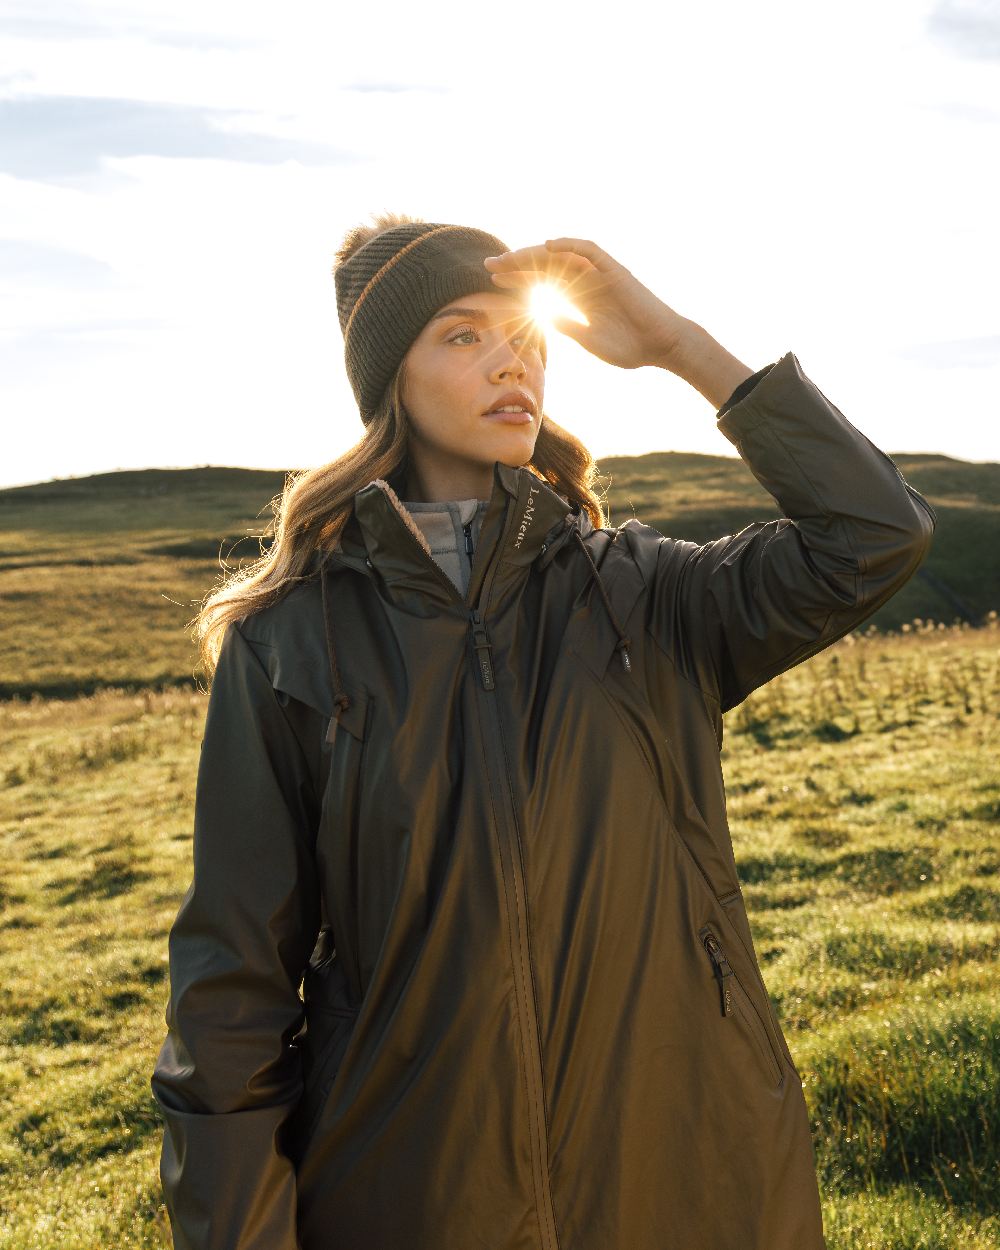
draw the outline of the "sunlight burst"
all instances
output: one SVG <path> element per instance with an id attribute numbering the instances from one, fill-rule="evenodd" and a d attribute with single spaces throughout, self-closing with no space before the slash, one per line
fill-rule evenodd
<path id="1" fill-rule="evenodd" d="M 586 319 L 567 298 L 553 286 L 542 282 L 532 288 L 530 294 L 530 306 L 533 319 L 542 326 L 543 330 L 550 331 L 555 330 L 551 319 L 562 316 L 586 325 Z"/>

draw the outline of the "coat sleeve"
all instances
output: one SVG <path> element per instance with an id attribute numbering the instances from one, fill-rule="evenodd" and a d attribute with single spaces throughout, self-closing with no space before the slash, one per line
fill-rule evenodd
<path id="1" fill-rule="evenodd" d="M 892 460 L 846 419 L 803 372 L 794 353 L 786 353 L 717 419 L 717 427 L 733 443 L 757 480 L 774 497 L 784 515 L 776 520 L 752 523 L 738 533 L 702 544 L 662 537 L 658 544 L 652 580 L 650 631 L 663 649 L 685 667 L 687 676 L 728 711 L 776 675 L 809 658 L 861 624 L 905 584 L 927 555 L 937 517 L 927 500 L 906 482 Z"/>
<path id="2" fill-rule="evenodd" d="M 729 398 L 717 413 L 717 417 L 721 417 L 755 387 L 757 383 L 773 367 L 773 363 L 765 366 L 738 385 Z"/>
<path id="3" fill-rule="evenodd" d="M 159 1173 L 177 1250 L 297 1250 L 295 1172 L 281 1145 L 281 1128 L 301 1097 L 301 1072 L 297 1048 L 289 1043 L 305 1016 L 298 988 L 319 929 L 318 885 L 312 849 L 316 807 L 302 749 L 288 725 L 266 671 L 234 622 L 225 634 L 209 697 L 196 786 L 193 846 L 194 876 L 169 934 L 170 995 L 166 1011 L 167 1032 L 150 1081 L 165 1124 Z"/>

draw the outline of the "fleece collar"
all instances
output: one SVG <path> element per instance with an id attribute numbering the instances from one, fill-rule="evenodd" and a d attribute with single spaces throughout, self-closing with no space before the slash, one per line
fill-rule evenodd
<path id="1" fill-rule="evenodd" d="M 480 526 L 479 549 L 487 554 L 477 560 L 468 600 L 475 603 L 487 570 L 499 559 L 502 572 L 510 573 L 527 566 L 540 556 L 547 562 L 551 549 L 569 537 L 572 527 L 592 529 L 586 513 L 575 514 L 565 499 L 530 470 L 495 461 L 492 491 Z M 388 585 L 402 589 L 414 588 L 438 597 L 448 595 L 434 569 L 427 541 L 389 481 L 376 479 L 356 493 L 354 507 L 355 533 L 344 532 L 342 556 L 345 563 L 356 563 L 360 557 L 369 568 L 375 568 Z"/>

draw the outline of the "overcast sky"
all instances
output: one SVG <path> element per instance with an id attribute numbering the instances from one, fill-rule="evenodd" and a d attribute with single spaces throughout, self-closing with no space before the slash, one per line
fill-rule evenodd
<path id="1" fill-rule="evenodd" d="M 0 0 L 0 486 L 121 468 L 218 464 L 297 469 L 334 459 L 363 431 L 346 377 L 330 265 L 344 231 L 382 208 L 488 229 L 514 248 L 564 234 L 594 239 L 678 312 L 699 322 L 753 370 L 792 350 L 820 390 L 882 449 L 1000 460 L 1000 178 L 1000 0 L 850 0 L 821 8 L 790 1 L 604 5 L 597 11 L 541 0 L 531 5 L 408 3 L 263 5 L 214 0 L 166 4 Z M 544 408 L 600 456 L 668 449 L 736 455 L 715 425 L 715 409 L 681 379 L 657 369 L 619 370 L 552 332 Z"/>

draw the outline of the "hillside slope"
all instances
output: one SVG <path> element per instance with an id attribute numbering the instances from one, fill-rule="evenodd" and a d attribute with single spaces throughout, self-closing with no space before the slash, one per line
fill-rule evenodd
<path id="1" fill-rule="evenodd" d="M 139 688 L 194 684 L 200 671 L 187 627 L 201 599 L 216 585 L 223 569 L 257 557 L 272 516 L 268 501 L 282 492 L 287 472 L 205 466 L 196 468 L 119 471 L 0 490 L 0 697 L 85 693 L 108 686 Z M 916 576 L 870 620 L 880 631 L 894 630 L 914 618 L 979 623 L 1000 600 L 1000 464 L 967 462 L 942 455 L 892 455 L 906 479 L 926 496 L 940 517 L 932 550 Z M 780 515 L 777 505 L 738 458 L 657 451 L 640 457 L 609 457 L 599 462 L 612 526 L 634 516 L 669 536 L 704 542 Z"/>

